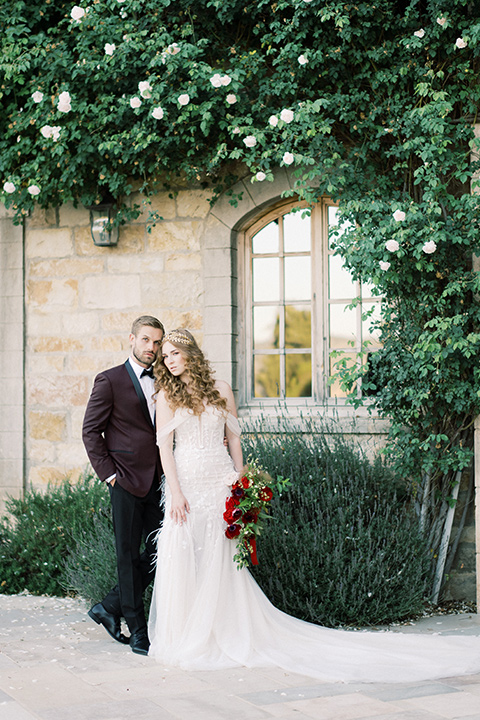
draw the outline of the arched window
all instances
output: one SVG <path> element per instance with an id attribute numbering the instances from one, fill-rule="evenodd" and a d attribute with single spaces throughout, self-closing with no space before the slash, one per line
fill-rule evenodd
<path id="1" fill-rule="evenodd" d="M 238 303 L 241 351 L 239 379 L 240 403 L 248 406 L 275 404 L 279 399 L 293 405 L 326 405 L 344 402 L 345 394 L 334 377 L 335 363 L 342 361 L 348 364 L 357 363 L 362 341 L 369 340 L 371 349 L 378 347 L 378 340 L 370 331 L 370 316 L 378 309 L 378 298 L 372 298 L 371 288 L 354 281 L 339 256 L 333 254 L 330 238 L 332 227 L 338 227 L 337 208 L 329 199 L 322 199 L 312 211 L 298 203 L 283 203 L 253 221 L 243 233 L 243 261 L 240 268 L 244 279 L 239 285 L 243 294 Z M 352 306 L 356 297 L 361 300 Z"/>

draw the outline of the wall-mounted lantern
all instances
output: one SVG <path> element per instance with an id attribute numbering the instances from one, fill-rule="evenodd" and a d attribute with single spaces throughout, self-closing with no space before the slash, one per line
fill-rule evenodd
<path id="1" fill-rule="evenodd" d="M 105 201 L 95 205 L 88 206 L 90 213 L 90 225 L 92 238 L 95 245 L 105 247 L 117 245 L 119 236 L 119 227 L 112 224 L 116 214 L 116 203 L 113 201 Z"/>

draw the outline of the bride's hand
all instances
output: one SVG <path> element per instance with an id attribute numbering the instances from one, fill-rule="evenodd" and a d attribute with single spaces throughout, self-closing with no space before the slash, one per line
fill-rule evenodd
<path id="1" fill-rule="evenodd" d="M 187 515 L 190 511 L 190 507 L 188 502 L 183 493 L 179 492 L 172 496 L 172 500 L 170 514 L 171 518 L 174 520 L 175 524 L 179 524 L 182 525 L 187 520 Z"/>

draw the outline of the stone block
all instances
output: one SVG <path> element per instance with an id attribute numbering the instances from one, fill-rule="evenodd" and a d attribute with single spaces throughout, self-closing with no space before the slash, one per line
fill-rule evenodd
<path id="1" fill-rule="evenodd" d="M 72 336 L 79 336 L 93 335 L 98 336 L 99 332 L 99 316 L 97 312 L 75 312 L 73 313 L 66 313 L 61 316 L 63 335 Z"/>
<path id="2" fill-rule="evenodd" d="M 211 215 L 216 218 L 227 227 L 231 229 L 235 227 L 247 214 L 253 212 L 256 206 L 249 192 L 248 184 L 242 181 L 238 181 L 232 188 L 234 194 L 241 195 L 241 199 L 237 199 L 236 206 L 230 203 L 231 196 L 223 193 L 213 206 L 211 211 Z"/>
<path id="3" fill-rule="evenodd" d="M 212 196 L 212 190 L 180 190 L 177 194 L 176 198 L 177 212 L 178 217 L 193 217 L 205 218 L 210 211 L 210 205 L 209 200 Z"/>
<path id="4" fill-rule="evenodd" d="M 99 258 L 77 258 L 73 258 L 31 261 L 29 264 L 29 276 L 46 278 L 57 277 L 65 278 L 67 276 L 73 278 L 80 275 L 97 274 L 104 272 L 104 261 Z"/>
<path id="5" fill-rule="evenodd" d="M 142 253 L 142 254 L 132 256 L 120 255 L 111 255 L 107 260 L 107 273 L 121 274 L 123 273 L 130 274 L 138 274 L 142 275 L 145 273 L 161 273 L 164 269 L 164 259 L 162 255 L 156 254 L 155 255 Z"/>
<path id="6" fill-rule="evenodd" d="M 23 324 L 23 304 L 22 291 L 17 295 L 6 297 L 3 293 L 4 288 L 3 277 L 0 289 L 0 325 L 4 322 L 10 322 Z"/>
<path id="7" fill-rule="evenodd" d="M 55 227 L 57 222 L 57 215 L 56 208 L 51 207 L 45 210 L 36 204 L 31 214 L 27 221 L 27 229 L 29 230 L 33 228 L 40 228 Z"/>
<path id="8" fill-rule="evenodd" d="M 202 225 L 201 221 L 191 221 L 186 220 L 182 221 L 160 221 L 147 237 L 148 249 L 153 252 L 170 252 L 179 251 L 186 252 L 199 250 L 200 246 L 200 237 L 202 233 Z"/>
<path id="9" fill-rule="evenodd" d="M 22 365 L 18 361 L 18 352 L 22 351 L 15 350 L 16 361 L 12 363 L 12 352 L 9 348 L 0 350 L 0 382 L 7 381 L 11 378 L 18 378 L 22 377 Z"/>
<path id="10" fill-rule="evenodd" d="M 167 192 L 160 192 L 150 198 L 152 204 L 144 206 L 144 210 L 141 216 L 146 220 L 150 211 L 158 213 L 160 217 L 165 220 L 174 219 L 177 215 L 175 198 L 173 197 L 173 193 Z"/>
<path id="11" fill-rule="evenodd" d="M 231 277 L 231 265 L 232 267 L 231 253 L 229 248 L 218 248 L 216 249 L 206 249 L 204 252 L 204 274 L 205 278 Z"/>
<path id="12" fill-rule="evenodd" d="M 226 302 L 230 300 L 231 296 L 231 277 L 217 277 L 214 282 L 206 282 L 204 302 L 205 307 L 210 306 L 225 306 Z"/>
<path id="13" fill-rule="evenodd" d="M 15 460 L 23 455 L 23 438 L 22 425 L 14 428 L 13 424 L 11 424 L 9 429 L 3 432 L 0 444 L 0 450 L 2 458 L 7 459 Z"/>
<path id="14" fill-rule="evenodd" d="M 29 463 L 33 466 L 48 464 L 52 464 L 56 462 L 55 444 L 47 439 L 38 440 L 30 438 L 28 442 L 28 453 Z"/>
<path id="15" fill-rule="evenodd" d="M 39 336 L 32 339 L 29 344 L 34 353 L 61 353 L 80 352 L 85 349 L 84 340 L 67 338 L 63 336 Z"/>
<path id="16" fill-rule="evenodd" d="M 33 336 L 46 335 L 50 336 L 63 334 L 62 312 L 49 314 L 43 311 L 45 308 L 38 308 L 35 310 L 29 307 L 27 308 L 28 314 L 27 320 L 28 330 L 28 336 L 30 340 Z"/>
<path id="17" fill-rule="evenodd" d="M 82 306 L 88 309 L 109 309 L 114 308 L 123 309 L 126 307 L 138 307 L 141 303 L 141 284 L 139 276 L 117 275 L 110 275 L 102 278 L 101 283 L 97 277 L 87 277 L 82 280 L 81 285 L 81 302 Z"/>
<path id="18" fill-rule="evenodd" d="M 44 375 L 52 373 L 60 373 L 65 370 L 67 357 L 66 352 L 58 355 L 48 354 L 33 354 L 29 353 L 27 356 L 27 372 L 29 376 L 36 375 Z"/>
<path id="19" fill-rule="evenodd" d="M 232 310 L 230 306 L 226 305 L 212 306 L 205 307 L 204 318 L 204 325 L 206 335 L 215 334 L 224 331 L 229 334 L 232 333 Z"/>
<path id="20" fill-rule="evenodd" d="M 74 233 L 75 251 L 78 256 L 97 256 L 107 258 L 111 255 L 134 253 L 140 252 L 144 249 L 145 239 L 145 229 L 144 225 L 130 225 L 120 227 L 119 240 L 117 246 L 109 247 L 102 247 L 94 245 L 90 230 L 90 228 L 81 228 L 75 229 Z"/>
<path id="21" fill-rule="evenodd" d="M 197 310 L 192 311 L 186 311 L 177 313 L 175 319 L 177 324 L 170 324 L 168 328 L 179 327 L 183 327 L 188 329 L 194 333 L 197 338 L 197 331 L 200 332 L 203 330 L 203 317 L 201 312 Z"/>
<path id="22" fill-rule="evenodd" d="M 73 241 L 71 229 L 63 229 L 51 228 L 45 229 L 37 228 L 27 229 L 26 236 L 26 257 L 30 259 L 35 258 L 59 258 L 71 256 L 73 253 Z"/>
<path id="23" fill-rule="evenodd" d="M 148 311 L 143 312 L 135 310 L 134 311 L 124 312 L 108 312 L 102 315 L 101 322 L 102 331 L 111 332 L 116 332 L 121 333 L 128 337 L 133 322 L 138 316 L 152 313 Z"/>
<path id="24" fill-rule="evenodd" d="M 11 352 L 22 352 L 24 344 L 23 331 L 23 324 L 8 322 L 2 323 L 2 335 L 1 333 L 2 348 Z"/>
<path id="25" fill-rule="evenodd" d="M 203 343 L 203 349 L 208 359 L 213 363 L 229 363 L 232 359 L 232 340 L 231 335 L 224 333 L 216 335 L 205 335 Z"/>
<path id="26" fill-rule="evenodd" d="M 179 253 L 168 254 L 165 260 L 165 272 L 179 272 L 193 270 L 201 271 L 201 257 L 199 253 L 192 253 L 190 254 L 177 252 Z"/>
<path id="27" fill-rule="evenodd" d="M 8 407 L 15 407 L 22 404 L 23 398 L 23 379 L 21 375 L 7 380 L 1 379 L 1 398 L 0 405 L 6 413 Z"/>
<path id="28" fill-rule="evenodd" d="M 49 312 L 55 309 L 73 308 L 78 306 L 78 280 L 74 279 L 57 279 L 53 280 L 30 280 L 27 285 L 27 301 L 32 308 L 45 308 L 47 305 Z M 96 279 L 97 284 L 99 279 Z"/>
<path id="29" fill-rule="evenodd" d="M 57 413 L 45 411 L 31 411 L 28 416 L 29 426 L 29 433 L 32 438 L 38 440 L 47 440 L 51 442 L 64 440 L 66 433 L 66 417 L 65 413 Z"/>
<path id="30" fill-rule="evenodd" d="M 232 243 L 232 233 L 231 229 L 210 213 L 203 228 L 203 234 L 201 239 L 202 247 L 207 248 L 229 248 Z"/>
<path id="31" fill-rule="evenodd" d="M 79 205 L 75 208 L 72 203 L 67 203 L 59 207 L 59 226 L 71 228 L 76 227 L 83 226 L 90 230 L 90 211 L 81 205 Z"/>
<path id="32" fill-rule="evenodd" d="M 4 271 L 17 270 L 21 270 L 23 267 L 23 256 L 22 243 L 0 242 L 0 267 L 2 270 L 2 274 Z"/>
<path id="33" fill-rule="evenodd" d="M 56 461 L 59 466 L 65 468 L 65 473 L 69 474 L 72 467 L 78 468 L 84 467 L 88 462 L 88 458 L 82 442 L 77 442 L 65 443 L 57 445 L 56 450 Z"/>
<path id="34" fill-rule="evenodd" d="M 256 206 L 260 206 L 265 203 L 274 203 L 276 199 L 280 200 L 283 192 L 288 191 L 291 187 L 291 181 L 290 177 L 284 168 L 277 168 L 274 172 L 274 178 L 273 182 L 266 181 L 260 182 L 257 181 L 253 182 L 245 180 L 245 184 L 248 186 L 248 190 L 251 197 Z"/>
<path id="35" fill-rule="evenodd" d="M 147 302 L 151 302 L 155 305 L 165 308 L 174 308 L 180 311 L 190 310 L 198 307 L 202 291 L 202 282 L 197 272 L 187 271 L 176 273 L 163 273 L 160 279 L 156 276 L 147 277 L 143 277 L 141 285 L 142 299 L 144 306 Z"/>
<path id="36" fill-rule="evenodd" d="M 124 350 L 124 339 L 122 336 L 114 335 L 103 335 L 91 341 L 95 348 L 107 353 L 118 353 Z"/>
<path id="37" fill-rule="evenodd" d="M 30 469 L 28 475 L 28 482 L 30 486 L 38 490 L 45 490 L 49 484 L 52 485 L 60 485 L 65 480 L 66 474 L 64 469 L 61 469 L 55 466 L 35 466 Z M 82 470 L 72 469 L 72 473 L 78 474 Z"/>
<path id="38" fill-rule="evenodd" d="M 21 270 L 13 270 L 7 273 L 2 273 L 2 278 L 1 282 L 0 295 L 3 303 L 3 298 L 23 298 L 23 279 Z"/>
<path id="39" fill-rule="evenodd" d="M 28 402 L 29 406 L 37 404 L 51 407 L 52 408 L 58 407 L 63 409 L 67 406 L 84 406 L 88 399 L 90 388 L 86 378 L 77 376 L 37 376 L 28 379 L 27 390 Z"/>
<path id="40" fill-rule="evenodd" d="M 15 404 L 7 404 L 4 399 L 6 386 L 10 384 L 10 379 L 6 382 L 1 377 L 0 379 L 0 446 L 9 441 L 5 440 L 6 435 L 12 427 L 19 431 L 23 426 L 24 419 L 23 416 L 23 394 L 17 397 Z M 1 481 L 1 473 L 0 475 L 0 483 Z M 0 458 L 2 454 L 0 451 Z"/>

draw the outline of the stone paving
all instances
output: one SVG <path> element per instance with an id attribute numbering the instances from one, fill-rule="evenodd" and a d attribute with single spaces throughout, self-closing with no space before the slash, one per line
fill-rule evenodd
<path id="1" fill-rule="evenodd" d="M 232 720 L 266 720 L 274 718 L 287 720 L 480 720 L 480 674 L 425 682 L 402 684 L 329 684 L 274 668 L 249 670 L 244 668 L 211 672 L 188 672 L 162 666 L 148 658 L 133 654 L 128 647 L 117 643 L 87 617 L 86 608 L 80 600 L 0 594 L 0 720 Z M 466 614 L 425 618 L 411 625 L 391 627 L 392 631 L 480 635 L 480 615 Z"/>

